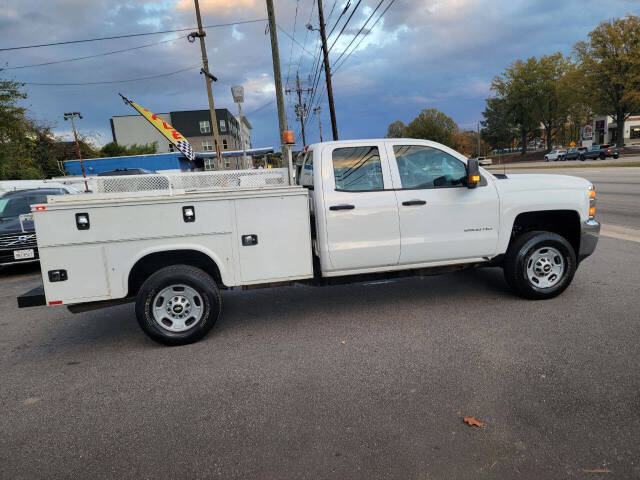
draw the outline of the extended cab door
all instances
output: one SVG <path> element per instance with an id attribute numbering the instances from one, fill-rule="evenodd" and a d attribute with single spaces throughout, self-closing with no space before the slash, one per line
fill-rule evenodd
<path id="1" fill-rule="evenodd" d="M 321 256 L 323 271 L 359 270 L 398 264 L 400 252 L 400 231 L 396 196 L 393 190 L 387 155 L 382 141 L 345 143 L 322 145 L 321 179 L 314 178 L 317 197 L 320 180 L 323 199 L 323 207 L 320 212 L 316 210 L 319 237 L 324 236 L 327 242 L 321 242 L 323 249 Z M 319 174 L 316 168 L 315 175 Z"/>
<path id="2" fill-rule="evenodd" d="M 475 189 L 468 189 L 463 180 L 466 176 L 466 166 L 462 156 L 453 150 L 440 148 L 419 141 L 414 144 L 403 142 L 388 142 L 387 147 L 394 186 L 398 197 L 401 238 L 400 264 L 415 264 L 492 256 L 496 252 L 499 228 L 499 198 L 492 180 L 483 179 Z"/>

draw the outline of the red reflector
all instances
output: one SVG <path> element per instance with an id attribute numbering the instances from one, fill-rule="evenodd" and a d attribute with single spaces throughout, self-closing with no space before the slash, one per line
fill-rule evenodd
<path id="1" fill-rule="evenodd" d="M 47 208 L 46 207 L 42 205 L 39 205 L 35 207 L 36 209 L 36 211 L 43 211 Z"/>
<path id="2" fill-rule="evenodd" d="M 49 300 L 48 305 L 58 305 L 62 304 L 62 301 L 50 301 Z"/>

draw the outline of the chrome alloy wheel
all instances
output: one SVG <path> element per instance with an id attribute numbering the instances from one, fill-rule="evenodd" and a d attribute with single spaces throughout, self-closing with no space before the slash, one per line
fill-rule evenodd
<path id="1" fill-rule="evenodd" d="M 153 314 L 154 320 L 159 326 L 168 331 L 176 333 L 184 332 L 194 327 L 202 318 L 204 310 L 204 304 L 202 298 L 198 292 L 193 288 L 183 284 L 167 286 L 155 296 L 153 303 Z"/>
<path id="2" fill-rule="evenodd" d="M 550 288 L 555 286 L 561 279 L 565 271 L 565 261 L 563 255 L 556 249 L 552 247 L 542 247 L 538 249 L 529 257 L 526 268 L 527 278 L 532 285 L 539 288 Z"/>

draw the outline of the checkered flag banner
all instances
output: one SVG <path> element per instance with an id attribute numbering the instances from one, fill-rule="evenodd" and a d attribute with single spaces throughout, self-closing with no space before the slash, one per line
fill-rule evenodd
<path id="1" fill-rule="evenodd" d="M 182 153 L 190 160 L 194 160 L 196 157 L 194 150 L 184 136 L 164 120 L 152 112 L 120 94 L 125 103 L 132 107 L 146 119 Z"/>
<path id="2" fill-rule="evenodd" d="M 196 157 L 196 155 L 192 147 L 188 141 L 184 140 L 185 141 L 177 141 L 175 144 L 177 149 L 182 153 L 190 160 L 194 160 Z"/>

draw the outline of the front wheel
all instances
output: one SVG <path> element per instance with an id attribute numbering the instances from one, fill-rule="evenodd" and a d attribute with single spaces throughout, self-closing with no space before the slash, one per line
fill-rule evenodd
<path id="1" fill-rule="evenodd" d="M 580 155 L 579 160 L 581 161 L 585 161 L 585 157 L 584 155 Z"/>
<path id="2" fill-rule="evenodd" d="M 524 298 L 533 299 L 546 299 L 555 297 L 564 291 L 570 284 L 577 268 L 576 255 L 573 248 L 564 237 L 551 232 L 539 231 L 533 231 L 521 235 L 515 239 L 509 247 L 504 262 L 504 273 L 506 281 L 513 290 Z"/>
<path id="3" fill-rule="evenodd" d="M 154 340 L 165 345 L 183 345 L 197 341 L 209 332 L 221 314 L 221 297 L 215 281 L 204 271 L 188 265 L 175 265 L 160 269 L 148 278 L 141 287 L 137 296 L 135 309 L 138 322 L 143 331 Z"/>

